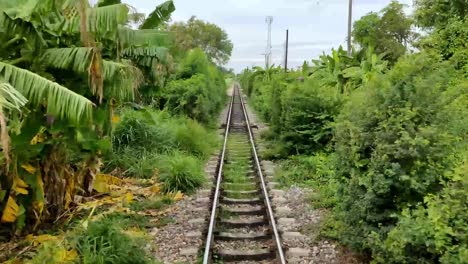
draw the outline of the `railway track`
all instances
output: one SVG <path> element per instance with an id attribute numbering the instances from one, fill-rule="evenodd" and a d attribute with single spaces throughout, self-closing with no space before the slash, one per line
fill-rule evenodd
<path id="1" fill-rule="evenodd" d="M 206 239 L 203 258 L 203 264 L 214 263 L 234 262 L 243 263 L 286 263 L 268 192 L 263 174 L 246 108 L 238 85 L 235 85 L 232 95 L 226 122 L 223 146 L 217 169 L 214 192 L 212 196 L 212 207 Z"/>

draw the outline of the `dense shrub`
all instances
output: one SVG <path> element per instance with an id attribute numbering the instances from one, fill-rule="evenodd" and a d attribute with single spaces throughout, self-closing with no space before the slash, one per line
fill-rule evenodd
<path id="1" fill-rule="evenodd" d="M 304 83 L 289 85 L 282 98 L 283 111 L 282 113 L 281 136 L 282 140 L 288 148 L 290 153 L 310 153 L 327 148 L 331 141 L 332 137 L 332 125 L 341 108 L 343 99 L 341 94 L 337 92 L 337 90 L 332 87 L 320 85 L 315 78 L 310 78 Z"/>
<path id="2" fill-rule="evenodd" d="M 374 249 L 375 263 L 382 263 L 465 263 L 468 258 L 468 227 L 465 220 L 468 219 L 468 210 L 466 210 L 468 205 L 468 163 L 466 162 L 461 166 L 451 175 L 453 182 L 445 185 L 443 190 L 437 194 L 430 194 L 424 198 L 424 204 L 419 205 L 414 209 L 404 209 L 395 228 L 389 232 L 387 239 L 380 243 L 381 247 Z"/>
<path id="3" fill-rule="evenodd" d="M 338 193 L 337 217 L 342 223 L 340 232 L 341 240 L 359 250 L 369 252 L 380 246 L 377 241 L 384 240 L 388 233 L 398 222 L 398 213 L 422 202 L 427 195 L 438 193 L 448 179 L 446 172 L 458 163 L 459 142 L 466 139 L 466 125 L 464 130 L 457 125 L 460 117 L 456 115 L 447 115 L 447 111 L 455 111 L 464 116 L 468 114 L 467 106 L 458 105 L 457 101 L 468 93 L 465 86 L 450 81 L 456 79 L 456 73 L 451 66 L 425 54 L 411 56 L 399 61 L 393 70 L 381 76 L 353 94 L 336 121 L 336 131 L 337 177 L 341 186 Z"/>
<path id="4" fill-rule="evenodd" d="M 163 90 L 162 96 L 165 102 L 164 107 L 175 114 L 185 114 L 187 116 L 203 123 L 210 123 L 222 108 L 226 95 L 226 84 L 222 73 L 215 66 L 211 64 L 202 50 L 194 48 L 180 64 L 176 79 L 170 82 Z"/>

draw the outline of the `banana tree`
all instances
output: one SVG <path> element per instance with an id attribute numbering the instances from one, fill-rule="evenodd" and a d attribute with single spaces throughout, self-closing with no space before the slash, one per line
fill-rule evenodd
<path id="1" fill-rule="evenodd" d="M 130 7 L 120 4 L 92 8 L 85 0 L 21 0 L 13 5 L 11 1 L 0 0 L 0 42 L 3 48 L 0 52 L 0 80 L 2 91 L 0 95 L 0 120 L 4 161 L 4 177 L 0 177 L 0 210 L 2 223 L 15 225 L 19 231 L 25 224 L 34 221 L 34 227 L 42 220 L 57 217 L 74 202 L 77 193 L 91 190 L 94 176 L 100 171 L 100 154 L 110 148 L 109 134 L 111 130 L 111 120 L 116 103 L 135 99 L 138 88 L 144 81 L 142 72 L 131 59 L 135 60 L 134 52 L 126 51 L 153 47 L 161 38 L 154 30 L 137 31 L 124 27 L 128 23 Z M 141 53 L 141 60 L 145 61 L 145 56 L 162 60 L 162 51 L 154 55 Z M 7 126 L 11 132 L 11 152 L 8 147 Z M 14 114 L 20 110 L 22 115 Z M 10 155 L 12 163 L 8 166 Z"/>

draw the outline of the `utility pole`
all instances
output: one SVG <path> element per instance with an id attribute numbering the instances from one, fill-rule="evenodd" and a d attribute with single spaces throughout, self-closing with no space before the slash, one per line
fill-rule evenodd
<path id="1" fill-rule="evenodd" d="M 289 31 L 287 28 L 286 33 L 286 40 L 285 57 L 285 72 L 287 72 L 288 68 L 288 53 L 289 37 Z"/>
<path id="2" fill-rule="evenodd" d="M 266 69 L 270 68 L 272 51 L 271 40 L 271 34 L 273 18 L 272 16 L 267 16 L 266 18 L 266 22 L 268 25 L 268 26 L 267 45 L 265 55 L 265 61 Z"/>
<path id="3" fill-rule="evenodd" d="M 348 33 L 347 46 L 348 56 L 351 56 L 352 54 L 352 39 L 351 35 L 352 31 L 352 16 L 353 0 L 349 0 L 349 6 L 348 23 Z"/>

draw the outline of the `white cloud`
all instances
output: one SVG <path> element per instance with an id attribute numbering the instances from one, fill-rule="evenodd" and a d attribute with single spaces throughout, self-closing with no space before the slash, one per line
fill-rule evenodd
<path id="1" fill-rule="evenodd" d="M 290 40 L 291 46 L 289 59 L 292 66 L 300 66 L 304 60 L 309 60 L 316 57 L 321 53 L 339 45 L 346 45 L 348 0 L 196 0 L 174 0 L 177 9 L 173 15 L 173 20 L 186 20 L 193 15 L 205 20 L 215 23 L 226 30 L 234 44 L 234 51 L 230 62 L 226 67 L 233 67 L 239 72 L 242 68 L 253 65 L 263 65 L 266 42 L 267 28 L 265 21 L 265 16 L 270 15 L 274 16 L 272 39 L 274 46 L 274 62 L 277 64 L 281 63 L 283 56 L 283 45 L 285 37 L 285 30 L 290 28 Z M 392 0 L 354 0 L 354 21 L 371 11 L 378 12 Z M 158 4 L 163 1 L 145 0 L 122 0 L 137 8 L 141 12 L 149 13 Z M 411 5 L 411 0 L 401 0 L 400 2 Z"/>

